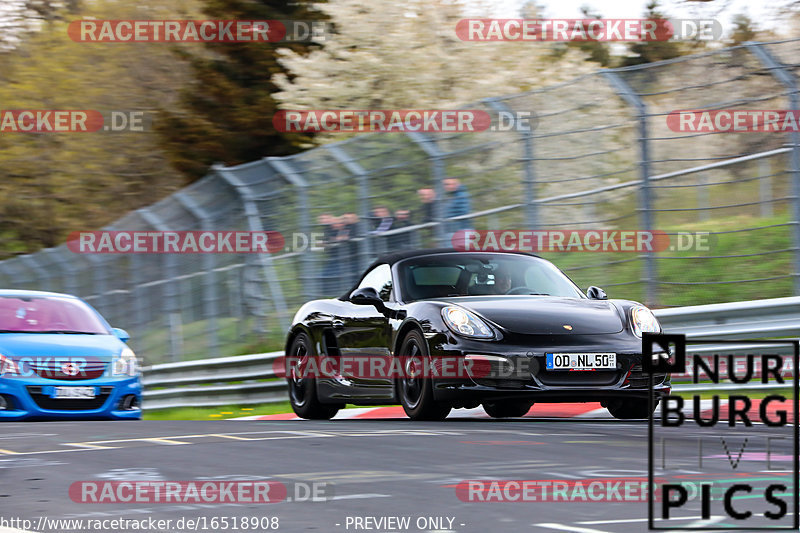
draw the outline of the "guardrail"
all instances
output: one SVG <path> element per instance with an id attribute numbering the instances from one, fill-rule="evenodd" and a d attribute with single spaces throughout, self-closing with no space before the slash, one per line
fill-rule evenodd
<path id="1" fill-rule="evenodd" d="M 206 407 L 228 405 L 246 405 L 287 401 L 286 381 L 276 378 L 274 363 L 284 352 L 265 353 L 153 365 L 144 368 L 145 409 L 160 409 L 178 407 Z M 667 333 L 685 333 L 688 340 L 719 339 L 800 338 L 800 296 L 774 299 L 715 304 L 656 310 L 656 315 Z M 720 351 L 735 352 L 776 347 L 754 343 L 744 343 L 729 345 L 707 345 L 691 351 L 711 353 Z M 692 390 L 689 385 L 676 385 L 675 390 Z M 765 388 L 759 384 L 751 384 L 752 388 Z"/>

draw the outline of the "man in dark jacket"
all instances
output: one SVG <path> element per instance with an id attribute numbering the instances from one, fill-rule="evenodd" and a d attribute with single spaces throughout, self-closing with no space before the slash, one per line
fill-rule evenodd
<path id="1" fill-rule="evenodd" d="M 465 186 L 456 178 L 445 178 L 443 183 L 446 194 L 445 217 L 447 219 L 468 214 L 472 211 L 471 204 L 471 197 Z M 449 220 L 445 225 L 447 233 L 453 233 L 459 230 L 470 229 L 472 225 L 470 219 L 460 219 L 458 220 Z"/>

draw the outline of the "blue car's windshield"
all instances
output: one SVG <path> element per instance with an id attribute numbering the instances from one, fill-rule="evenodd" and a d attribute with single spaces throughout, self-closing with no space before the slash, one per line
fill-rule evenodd
<path id="1" fill-rule="evenodd" d="M 577 298 L 584 298 L 583 294 L 575 284 L 551 263 L 545 260 L 525 255 L 482 253 L 449 253 L 409 258 L 398 263 L 397 268 L 403 301 L 445 297 L 487 295 L 542 295 Z"/>
<path id="2" fill-rule="evenodd" d="M 44 296 L 0 296 L 0 333 L 53 333 L 76 334 L 106 334 L 110 333 L 105 325 L 91 308 L 79 300 L 65 298 Z"/>

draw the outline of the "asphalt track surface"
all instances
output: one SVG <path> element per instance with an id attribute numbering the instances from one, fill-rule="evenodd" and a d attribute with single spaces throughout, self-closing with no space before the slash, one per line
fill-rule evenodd
<path id="1" fill-rule="evenodd" d="M 577 480 L 647 476 L 647 422 L 583 418 L 534 418 L 499 420 L 459 417 L 457 412 L 445 422 L 413 422 L 407 419 L 310 421 L 266 420 L 11 423 L 0 426 L 0 519 L 21 518 L 31 520 L 31 531 L 69 531 L 43 526 L 39 519 L 83 519 L 148 518 L 161 519 L 239 517 L 279 517 L 279 531 L 450 531 L 467 532 L 572 531 L 580 533 L 646 531 L 647 504 L 642 502 L 476 502 L 459 500 L 455 487 L 464 480 Z M 284 501 L 270 504 L 89 504 L 72 501 L 68 488 L 77 481 L 230 480 L 279 480 L 292 489 L 294 483 L 326 483 L 327 501 L 311 502 Z M 697 468 L 698 439 L 712 434 L 692 423 L 670 431 L 670 475 L 711 476 L 718 480 L 744 475 L 758 475 L 760 479 L 782 479 L 792 487 L 792 439 L 772 443 L 773 464 L 767 469 L 759 440 L 778 433 L 760 424 L 747 430 L 750 442 L 735 470 L 714 440 L 707 440 L 702 468 Z M 671 526 L 712 525 L 724 529 L 739 524 L 725 519 L 716 501 L 711 522 L 698 523 L 696 510 L 676 510 Z M 354 517 L 390 517 L 411 517 L 410 528 L 354 527 Z M 740 502 L 758 512 L 769 508 L 762 500 L 753 499 Z M 734 460 L 743 439 L 728 438 Z M 443 517 L 442 524 L 431 522 L 414 522 L 429 517 Z M 173 526 L 162 531 L 190 531 Z M 83 527 L 72 531 L 99 531 Z"/>

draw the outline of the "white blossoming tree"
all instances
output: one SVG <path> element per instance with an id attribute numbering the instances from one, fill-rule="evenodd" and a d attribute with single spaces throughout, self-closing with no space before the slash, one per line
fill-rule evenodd
<path id="1" fill-rule="evenodd" d="M 452 107 L 488 97 L 520 92 L 531 88 L 549 85 L 596 69 L 598 65 L 587 61 L 583 53 L 554 43 L 540 42 L 485 42 L 463 41 L 455 34 L 457 21 L 476 14 L 475 4 L 471 2 L 469 12 L 461 2 L 437 0 L 397 2 L 393 0 L 332 0 L 318 7 L 330 16 L 335 32 L 326 35 L 321 49 L 304 57 L 290 50 L 281 50 L 281 62 L 294 76 L 279 74 L 272 78 L 281 91 L 274 96 L 286 108 L 409 108 Z"/>

